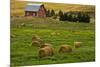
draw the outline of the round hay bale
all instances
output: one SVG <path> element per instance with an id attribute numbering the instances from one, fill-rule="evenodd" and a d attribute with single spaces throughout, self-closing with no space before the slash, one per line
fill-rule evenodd
<path id="1" fill-rule="evenodd" d="M 13 34 L 10 35 L 11 38 L 15 38 L 17 36 Z"/>
<path id="2" fill-rule="evenodd" d="M 79 48 L 80 47 L 82 42 L 74 42 L 74 46 L 75 48 Z"/>
<path id="3" fill-rule="evenodd" d="M 57 32 L 56 35 L 60 35 L 61 34 Z"/>
<path id="4" fill-rule="evenodd" d="M 57 34 L 54 32 L 52 32 L 51 35 L 54 36 Z"/>
<path id="5" fill-rule="evenodd" d="M 40 42 L 38 41 L 32 41 L 32 46 L 35 46 L 40 47 Z"/>
<path id="6" fill-rule="evenodd" d="M 48 57 L 46 56 L 51 56 L 55 53 L 53 53 L 53 48 L 48 46 L 49 47 L 40 48 L 38 55 L 39 55 L 39 58 Z"/>
<path id="7" fill-rule="evenodd" d="M 51 44 L 47 43 L 42 43 L 44 44 L 41 44 L 40 48 L 43 48 L 49 46 L 51 47 Z"/>
<path id="8" fill-rule="evenodd" d="M 60 33 L 58 32 L 52 32 L 51 35 L 54 36 L 60 35 Z"/>
<path id="9" fill-rule="evenodd" d="M 21 23 L 20 26 L 23 27 L 25 26 L 25 23 Z"/>
<path id="10" fill-rule="evenodd" d="M 69 45 L 61 45 L 59 49 L 59 53 L 63 53 L 72 52 L 72 47 Z"/>
<path id="11" fill-rule="evenodd" d="M 41 40 L 39 36 L 35 35 L 33 35 L 32 40 L 33 41 L 40 41 Z"/>

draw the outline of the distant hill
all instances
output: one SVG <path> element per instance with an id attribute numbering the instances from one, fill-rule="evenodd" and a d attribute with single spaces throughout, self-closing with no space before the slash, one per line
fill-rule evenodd
<path id="1" fill-rule="evenodd" d="M 56 3 L 49 3 L 43 2 L 44 6 L 45 4 L 46 9 L 54 9 L 57 13 L 60 9 L 61 10 L 65 12 L 72 11 L 87 12 L 94 14 L 95 12 L 95 6 L 93 5 L 84 5 L 74 4 L 70 4 Z M 19 1 L 11 0 L 11 16 L 24 16 L 24 9 L 27 3 L 31 3 L 29 2 L 23 1 Z M 33 3 L 42 3 L 40 2 L 30 2 Z"/>

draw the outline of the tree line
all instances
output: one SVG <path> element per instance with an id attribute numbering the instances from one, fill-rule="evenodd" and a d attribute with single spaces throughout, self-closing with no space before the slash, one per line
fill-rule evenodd
<path id="1" fill-rule="evenodd" d="M 54 13 L 56 12 L 52 9 L 53 10 L 47 10 L 46 12 L 46 16 L 49 17 L 53 17 L 54 19 L 58 19 L 57 18 L 61 21 L 67 21 L 76 22 L 80 22 L 89 23 L 90 21 L 90 15 L 89 17 L 88 13 L 84 12 L 64 12 L 60 10 L 58 13 Z"/>

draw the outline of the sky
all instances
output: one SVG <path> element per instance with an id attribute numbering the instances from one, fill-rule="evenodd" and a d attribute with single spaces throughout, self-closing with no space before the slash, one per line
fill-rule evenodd
<path id="1" fill-rule="evenodd" d="M 81 4 L 92 5 L 96 5 L 96 0 L 23 0 L 26 1 L 32 1 L 45 2 L 51 2 L 60 3 L 64 3 L 77 4 Z"/>

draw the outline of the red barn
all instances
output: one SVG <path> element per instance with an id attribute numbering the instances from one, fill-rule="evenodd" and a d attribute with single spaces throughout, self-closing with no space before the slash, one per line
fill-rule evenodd
<path id="1" fill-rule="evenodd" d="M 46 10 L 43 4 L 27 4 L 27 6 L 25 8 L 25 16 L 29 16 L 38 17 L 46 17 Z"/>

